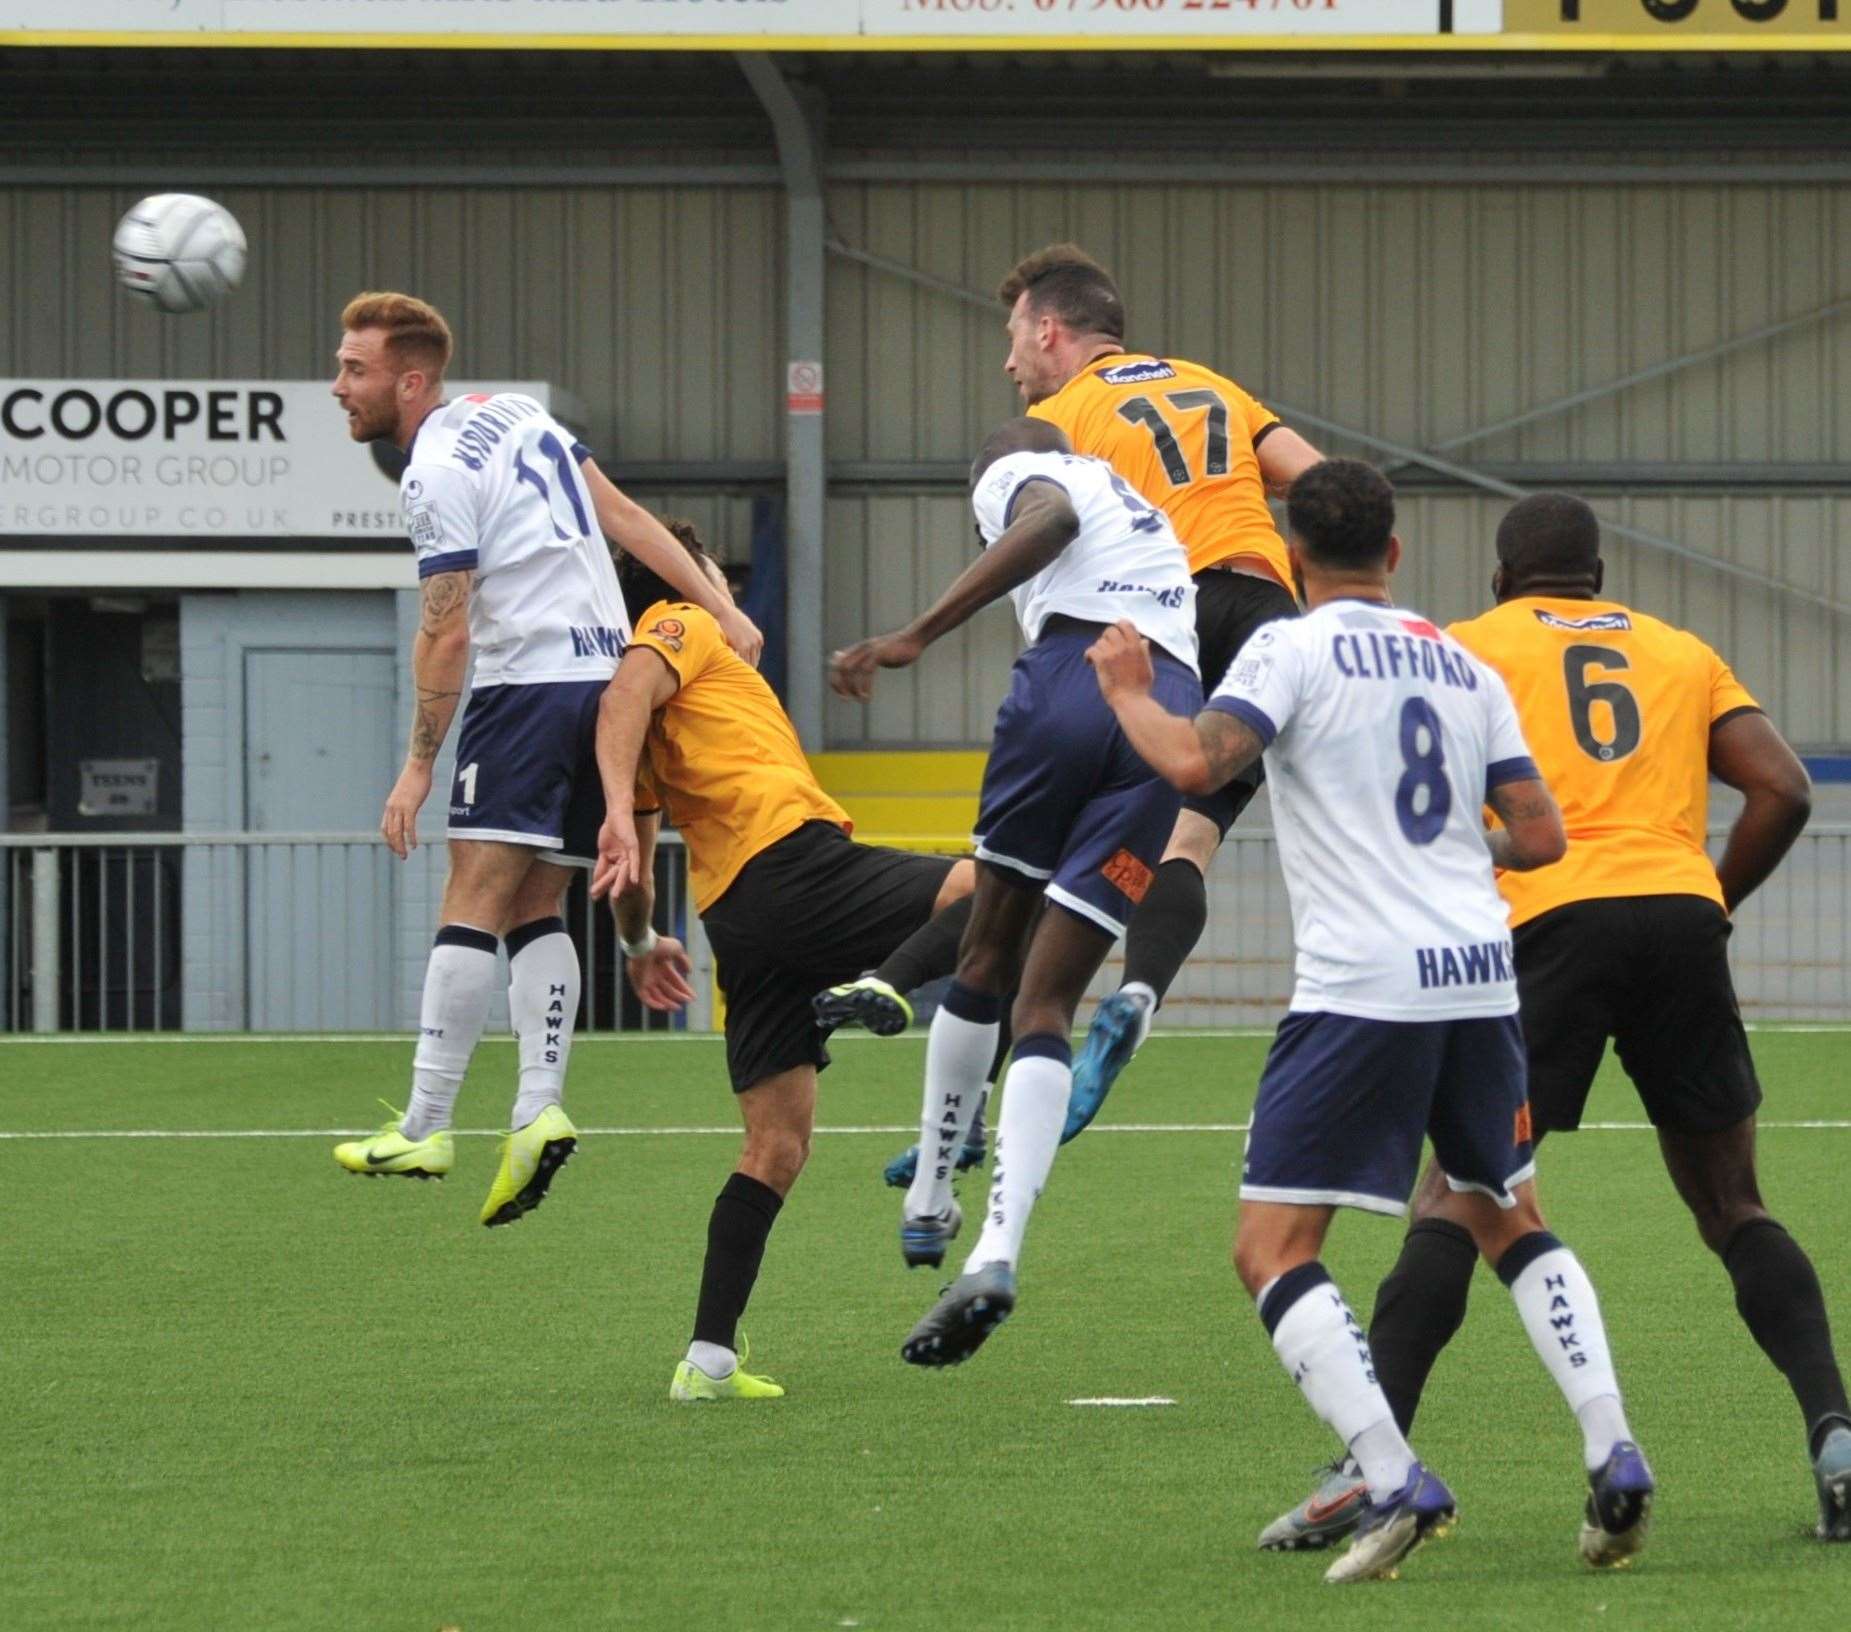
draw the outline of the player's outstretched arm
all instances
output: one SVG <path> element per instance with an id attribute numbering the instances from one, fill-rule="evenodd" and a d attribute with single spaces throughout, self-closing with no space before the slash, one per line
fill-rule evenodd
<path id="1" fill-rule="evenodd" d="M 676 589 L 686 601 L 700 606 L 715 617 L 729 646 L 744 660 L 756 666 L 763 648 L 763 633 L 735 604 L 729 595 L 717 586 L 655 516 L 622 493 L 588 457 L 581 465 L 600 525 L 606 536 Z"/>
<path id="2" fill-rule="evenodd" d="M 1218 789 L 1261 755 L 1264 747 L 1257 735 L 1241 721 L 1218 709 L 1206 709 L 1192 721 L 1170 713 L 1150 695 L 1153 676 L 1147 641 L 1127 619 L 1109 627 L 1086 653 L 1103 694 L 1134 749 L 1164 779 L 1187 794 L 1204 794 Z"/>
<path id="3" fill-rule="evenodd" d="M 421 618 L 412 653 L 414 715 L 406 760 L 384 809 L 380 828 L 386 843 L 401 860 L 417 847 L 416 816 L 430 793 L 434 763 L 456 711 L 468 665 L 468 605 L 474 574 L 469 570 L 436 573 L 421 580 Z"/>
<path id="4" fill-rule="evenodd" d="M 644 1006 L 659 1011 L 677 1011 L 693 1000 L 694 992 L 689 980 L 692 964 L 683 944 L 675 937 L 658 934 L 653 927 L 654 887 L 654 854 L 660 817 L 652 811 L 634 814 L 634 836 L 639 870 L 636 879 L 612 895 L 612 908 L 629 978 Z M 600 867 L 604 860 L 601 840 Z"/>
<path id="5" fill-rule="evenodd" d="M 595 749 L 607 814 L 599 835 L 599 856 L 591 884 L 594 897 L 642 883 L 645 873 L 634 813 L 635 782 L 642 749 L 651 718 L 678 690 L 679 679 L 662 656 L 644 645 L 629 648 L 600 702 Z"/>
<path id="6" fill-rule="evenodd" d="M 1264 436 L 1254 450 L 1267 491 L 1277 497 L 1286 494 L 1299 475 L 1324 459 L 1324 455 L 1299 434 L 1283 425 L 1279 425 Z"/>
<path id="7" fill-rule="evenodd" d="M 1531 778 L 1503 783 L 1489 791 L 1487 801 L 1504 826 L 1490 830 L 1487 839 L 1494 866 L 1502 870 L 1527 871 L 1555 863 L 1564 856 L 1568 845 L 1560 812 L 1545 782 Z"/>
<path id="8" fill-rule="evenodd" d="M 1079 519 L 1064 491 L 1052 482 L 1036 479 L 1023 486 L 1016 502 L 1016 519 L 979 558 L 956 579 L 932 606 L 902 630 L 865 640 L 835 653 L 830 662 L 830 685 L 840 696 L 862 701 L 869 699 L 876 669 L 908 667 L 935 641 L 964 623 L 979 610 L 1031 579 L 1054 561 L 1079 532 Z"/>
<path id="9" fill-rule="evenodd" d="M 1772 873 L 1804 829 L 1811 812 L 1811 782 L 1803 764 L 1767 716 L 1754 709 L 1729 715 L 1714 726 L 1710 732 L 1709 769 L 1717 778 L 1745 795 L 1744 807 L 1733 824 L 1717 869 L 1726 907 L 1731 912 Z"/>

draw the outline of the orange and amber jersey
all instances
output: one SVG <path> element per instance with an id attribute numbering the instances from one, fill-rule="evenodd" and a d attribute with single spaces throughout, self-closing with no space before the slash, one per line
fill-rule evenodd
<path id="1" fill-rule="evenodd" d="M 1191 574 L 1238 557 L 1291 589 L 1292 577 L 1286 549 L 1270 513 L 1255 446 L 1279 418 L 1230 380 L 1192 363 L 1134 353 L 1114 353 L 1094 361 L 1054 394 L 1028 410 L 1062 427 L 1077 453 L 1105 460 L 1148 500 L 1165 511 L 1187 551 Z"/>
<path id="2" fill-rule="evenodd" d="M 1514 926 L 1556 907 L 1586 899 L 1665 894 L 1700 895 L 1723 905 L 1717 875 L 1704 847 L 1708 807 L 1710 729 L 1725 717 L 1759 707 L 1719 655 L 1693 635 L 1612 602 L 1530 595 L 1511 600 L 1482 616 L 1452 625 L 1449 632 L 1504 677 L 1534 758 L 1562 810 L 1569 846 L 1562 862 L 1530 872 L 1505 872 L 1498 877 Z"/>
<path id="3" fill-rule="evenodd" d="M 638 618 L 632 644 L 653 650 L 679 678 L 678 690 L 651 720 L 638 777 L 636 809 L 664 808 L 686 845 L 696 907 L 703 912 L 727 890 L 747 861 L 808 821 L 823 820 L 849 830 L 849 816 L 817 783 L 789 719 L 766 681 L 728 647 L 715 618 L 692 604 L 660 602 Z"/>

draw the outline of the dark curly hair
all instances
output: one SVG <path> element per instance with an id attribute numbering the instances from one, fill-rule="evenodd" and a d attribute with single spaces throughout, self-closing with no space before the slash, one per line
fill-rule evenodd
<path id="1" fill-rule="evenodd" d="M 1309 563 L 1332 569 L 1368 568 L 1384 563 L 1395 524 L 1394 489 L 1377 469 L 1358 460 L 1326 459 L 1304 471 L 1291 486 L 1287 501 L 1288 524 Z"/>
<path id="2" fill-rule="evenodd" d="M 660 601 L 683 600 L 682 593 L 636 557 L 613 546 L 612 553 L 628 616 L 633 626 L 648 608 Z M 713 559 L 692 522 L 678 518 L 662 518 L 662 523 L 697 562 Z"/>

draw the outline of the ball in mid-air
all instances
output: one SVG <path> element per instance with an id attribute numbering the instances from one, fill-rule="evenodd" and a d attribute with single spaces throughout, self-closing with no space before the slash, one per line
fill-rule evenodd
<path id="1" fill-rule="evenodd" d="M 130 294 L 169 314 L 205 310 L 238 285 L 245 269 L 247 247 L 243 231 L 228 209 L 197 195 L 174 193 L 149 196 L 132 207 L 117 226 L 112 244 L 118 278 Z"/>

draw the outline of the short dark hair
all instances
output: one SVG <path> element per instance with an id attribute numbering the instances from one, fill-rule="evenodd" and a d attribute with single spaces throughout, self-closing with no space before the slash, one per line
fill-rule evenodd
<path id="1" fill-rule="evenodd" d="M 1496 533 L 1496 557 L 1513 584 L 1538 579 L 1574 581 L 1594 579 L 1598 571 L 1600 556 L 1600 526 L 1592 507 L 1576 495 L 1540 492 L 1520 500 L 1502 519 Z"/>
<path id="2" fill-rule="evenodd" d="M 1326 459 L 1305 470 L 1293 483 L 1286 502 L 1289 527 L 1310 563 L 1324 568 L 1371 568 L 1385 561 L 1395 524 L 1394 488 L 1373 466 L 1353 459 Z"/>
<path id="3" fill-rule="evenodd" d="M 990 433 L 980 448 L 971 466 L 970 481 L 973 490 L 988 468 L 999 459 L 1018 452 L 1072 453 L 1072 445 L 1065 432 L 1051 421 L 1033 416 L 1023 416 L 1005 421 Z"/>
<path id="4" fill-rule="evenodd" d="M 635 556 L 618 550 L 613 545 L 612 552 L 628 617 L 633 627 L 650 607 L 661 601 L 682 601 L 682 593 Z M 697 563 L 712 558 L 691 521 L 677 518 L 663 518 L 663 525 Z"/>
<path id="5" fill-rule="evenodd" d="M 999 286 L 998 297 L 1011 310 L 1024 292 L 1029 293 L 1031 306 L 1038 312 L 1056 317 L 1077 335 L 1103 335 L 1122 342 L 1125 334 L 1125 307 L 1118 285 L 1100 264 L 1074 244 L 1064 242 L 1046 247 L 1020 260 Z"/>

